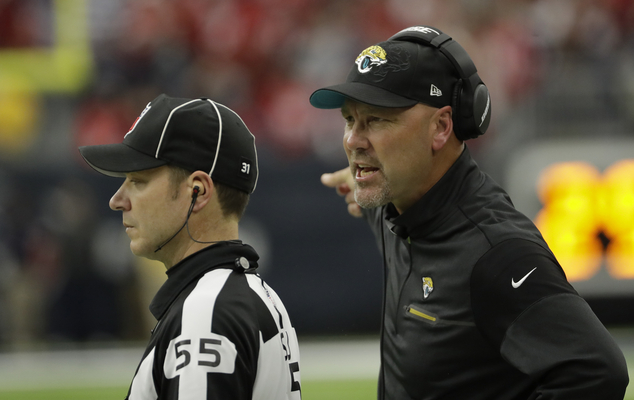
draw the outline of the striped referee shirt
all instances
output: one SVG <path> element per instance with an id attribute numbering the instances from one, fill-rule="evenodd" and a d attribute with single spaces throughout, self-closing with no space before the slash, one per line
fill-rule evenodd
<path id="1" fill-rule="evenodd" d="M 283 304 L 277 295 L 254 271 L 259 257 L 253 248 L 238 241 L 231 241 L 212 245 L 188 257 L 167 271 L 168 278 L 151 303 L 150 310 L 158 321 L 133 380 L 127 398 L 129 400 L 166 400 L 254 399 L 301 400 L 298 344 L 296 334 Z M 251 268 L 245 272 L 243 266 L 248 263 Z"/>

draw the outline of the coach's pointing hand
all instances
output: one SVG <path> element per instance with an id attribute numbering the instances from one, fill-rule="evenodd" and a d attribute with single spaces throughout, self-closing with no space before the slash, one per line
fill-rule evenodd
<path id="1" fill-rule="evenodd" d="M 335 188 L 338 195 L 345 197 L 345 200 L 348 205 L 348 212 L 355 217 L 361 217 L 362 215 L 361 207 L 356 202 L 354 198 L 354 180 L 351 172 L 349 168 L 344 168 L 344 169 L 331 173 L 326 173 L 321 176 L 321 181 L 325 186 Z"/>

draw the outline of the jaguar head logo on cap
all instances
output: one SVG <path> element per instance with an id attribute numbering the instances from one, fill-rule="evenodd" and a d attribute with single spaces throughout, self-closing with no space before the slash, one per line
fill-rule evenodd
<path id="1" fill-rule="evenodd" d="M 383 64 L 387 63 L 387 53 L 382 47 L 374 45 L 366 49 L 356 58 L 355 62 L 357 65 L 358 71 L 363 74 L 368 72 L 375 66 L 379 66 Z"/>

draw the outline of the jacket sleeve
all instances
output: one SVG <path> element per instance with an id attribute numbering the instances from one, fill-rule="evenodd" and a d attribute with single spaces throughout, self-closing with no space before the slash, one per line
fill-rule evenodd
<path id="1" fill-rule="evenodd" d="M 612 337 L 586 303 L 567 281 L 563 271 L 550 251 L 535 242 L 522 239 L 509 239 L 495 246 L 480 259 L 474 268 L 471 283 L 472 307 L 477 326 L 485 337 L 499 350 L 502 357 L 517 369 L 533 378 L 537 383 L 536 388 L 530 399 L 622 399 L 629 380 L 624 356 Z"/>

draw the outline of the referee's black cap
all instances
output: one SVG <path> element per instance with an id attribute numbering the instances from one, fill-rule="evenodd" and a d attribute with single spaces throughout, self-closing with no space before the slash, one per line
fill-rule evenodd
<path id="1" fill-rule="evenodd" d="M 224 105 L 205 98 L 196 99 L 174 98 L 161 94 L 147 105 L 125 135 L 122 143 L 95 145 L 78 147 L 81 155 L 89 165 L 97 171 L 108 176 L 125 177 L 125 173 L 150 169 L 169 164 L 175 165 L 190 171 L 202 170 L 208 173 L 213 180 L 250 194 L 256 187 L 258 176 L 258 163 L 254 137 L 238 114 Z"/>
<path id="2" fill-rule="evenodd" d="M 359 54 L 344 83 L 318 89 L 310 96 L 310 102 L 315 108 L 328 109 L 340 108 L 348 98 L 364 103 L 381 107 L 408 107 L 420 103 L 439 108 L 451 104 L 454 86 L 460 77 L 448 59 L 435 48 L 406 41 L 388 40 L 369 47 Z"/>

